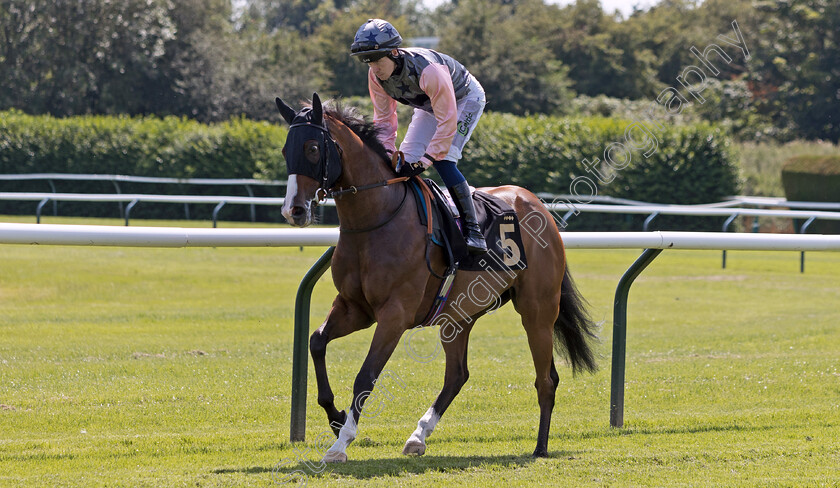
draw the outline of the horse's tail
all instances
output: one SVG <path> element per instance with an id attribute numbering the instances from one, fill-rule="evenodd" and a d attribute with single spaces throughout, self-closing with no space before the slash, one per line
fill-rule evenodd
<path id="1" fill-rule="evenodd" d="M 560 356 L 566 357 L 571 364 L 574 374 L 582 370 L 593 372 L 597 370 L 595 354 L 590 343 L 597 339 L 596 333 L 597 325 L 592 320 L 586 308 L 587 302 L 580 294 L 569 272 L 568 266 L 566 268 L 561 286 L 560 311 L 554 325 L 554 335 L 555 349 Z"/>

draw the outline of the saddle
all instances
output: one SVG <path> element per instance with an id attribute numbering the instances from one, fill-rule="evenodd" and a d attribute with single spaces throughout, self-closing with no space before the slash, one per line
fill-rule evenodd
<path id="1" fill-rule="evenodd" d="M 461 230 L 462 223 L 458 219 L 457 211 L 450 197 L 442 191 L 433 180 L 416 177 L 408 181 L 409 188 L 416 201 L 421 224 L 427 227 L 427 265 L 432 273 L 442 279 L 441 283 L 432 306 L 426 317 L 418 327 L 424 327 L 433 324 L 445 306 L 457 270 L 474 271 L 504 271 L 525 269 L 527 264 L 520 232 L 518 217 L 513 209 L 502 200 L 487 193 L 476 191 L 472 193 L 477 219 L 488 246 L 488 253 L 477 255 L 470 255 Z M 444 248 L 447 259 L 447 268 L 443 276 L 437 275 L 431 268 L 428 251 L 429 246 L 434 244 Z"/>
<path id="2" fill-rule="evenodd" d="M 476 216 L 488 246 L 488 254 L 472 255 L 468 252 L 462 229 L 462 223 L 458 218 L 457 211 L 448 194 L 443 191 L 433 180 L 414 178 L 409 183 L 417 203 L 419 218 L 422 225 L 428 225 L 428 220 L 426 200 L 427 196 L 420 185 L 425 184 L 429 190 L 428 194 L 432 196 L 432 242 L 445 249 L 449 260 L 447 264 L 459 270 L 472 271 L 503 271 L 527 269 L 527 262 L 521 237 L 519 220 L 514 210 L 504 201 L 487 193 L 473 190 L 472 196 L 476 210 Z"/>

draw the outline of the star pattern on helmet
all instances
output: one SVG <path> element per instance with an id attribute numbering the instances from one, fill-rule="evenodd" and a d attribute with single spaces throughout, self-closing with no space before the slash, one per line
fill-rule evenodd
<path id="1" fill-rule="evenodd" d="M 396 32 L 391 25 L 387 24 L 385 25 L 384 31 L 389 35 L 393 37 L 394 37 L 398 34 Z"/>
<path id="2" fill-rule="evenodd" d="M 372 32 L 370 32 L 367 37 L 367 40 L 372 43 L 376 44 L 377 42 L 377 37 L 376 33 Z"/>

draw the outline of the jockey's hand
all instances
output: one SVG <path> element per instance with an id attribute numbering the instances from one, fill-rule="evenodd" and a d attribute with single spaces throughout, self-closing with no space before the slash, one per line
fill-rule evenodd
<path id="1" fill-rule="evenodd" d="M 396 174 L 400 177 L 406 177 L 410 178 L 420 174 L 425 171 L 425 167 L 419 162 L 409 163 L 411 162 L 403 162 Z"/>

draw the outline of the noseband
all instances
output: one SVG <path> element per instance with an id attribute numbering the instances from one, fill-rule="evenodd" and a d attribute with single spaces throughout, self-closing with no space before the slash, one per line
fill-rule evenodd
<path id="1" fill-rule="evenodd" d="M 313 172 L 303 164 L 301 170 L 292 174 L 302 174 L 316 179 L 319 183 L 315 198 L 318 203 L 322 203 L 328 198 L 334 198 L 349 194 L 354 195 L 361 191 L 387 186 L 397 183 L 408 181 L 409 177 L 398 177 L 366 185 L 333 188 L 333 186 L 342 174 L 342 162 L 343 151 L 340 145 L 335 141 L 326 125 L 317 124 L 309 121 L 295 123 L 290 125 L 290 130 L 296 128 L 306 128 L 319 130 L 322 137 L 322 146 L 324 150 L 318 163 L 317 172 Z M 383 222 L 371 227 L 359 229 L 340 229 L 344 233 L 364 233 L 383 227 L 394 219 L 401 211 L 405 203 L 409 188 L 406 188 L 402 199 L 396 210 Z"/>

